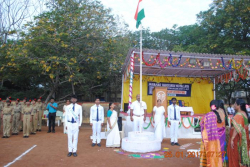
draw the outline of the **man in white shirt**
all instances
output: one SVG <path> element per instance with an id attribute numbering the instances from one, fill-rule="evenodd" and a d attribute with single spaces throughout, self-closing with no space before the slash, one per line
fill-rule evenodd
<path id="1" fill-rule="evenodd" d="M 227 107 L 228 113 L 228 114 L 233 115 L 234 115 L 235 111 L 233 107 L 231 106 L 233 105 L 229 105 L 228 109 Z"/>
<path id="2" fill-rule="evenodd" d="M 140 102 L 140 97 L 139 93 L 136 97 L 137 100 L 135 101 L 131 104 L 130 113 L 130 118 L 134 125 L 133 127 L 133 131 L 137 131 L 142 132 L 143 121 L 144 123 L 146 119 L 147 110 L 147 106 L 145 102 L 141 101 L 141 105 Z"/>
<path id="3" fill-rule="evenodd" d="M 69 150 L 68 157 L 69 157 L 73 154 L 74 157 L 78 156 L 77 155 L 76 151 L 77 151 L 78 136 L 79 132 L 79 128 L 81 127 L 82 121 L 82 107 L 76 103 L 77 101 L 77 96 L 73 95 L 71 98 L 71 104 L 66 107 L 65 110 L 65 119 L 66 127 L 68 138 L 68 152 Z"/>
<path id="4" fill-rule="evenodd" d="M 101 147 L 101 143 L 100 145 L 101 139 L 101 126 L 103 126 L 104 120 L 104 109 L 100 104 L 100 99 L 98 98 L 96 98 L 95 103 L 90 109 L 90 124 L 92 127 L 92 133 L 93 131 L 92 138 L 92 146 L 93 148 L 96 144 L 96 142 L 98 146 Z"/>
<path id="5" fill-rule="evenodd" d="M 172 98 L 172 103 L 169 107 L 168 105 L 168 120 L 170 127 L 170 131 L 171 143 L 172 147 L 174 145 L 180 146 L 180 144 L 178 142 L 178 133 L 179 125 L 181 120 L 180 109 L 178 105 L 176 105 L 177 100 L 176 98 Z"/>

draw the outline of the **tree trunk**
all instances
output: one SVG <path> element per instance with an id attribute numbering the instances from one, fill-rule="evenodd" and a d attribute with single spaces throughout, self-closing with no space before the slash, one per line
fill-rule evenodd
<path id="1" fill-rule="evenodd" d="M 73 82 L 71 82 L 72 90 L 73 95 L 75 95 L 75 90 Z"/>

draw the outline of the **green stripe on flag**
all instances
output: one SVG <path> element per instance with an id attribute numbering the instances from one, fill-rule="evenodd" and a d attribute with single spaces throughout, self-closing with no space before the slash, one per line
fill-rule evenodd
<path id="1" fill-rule="evenodd" d="M 136 28 L 138 28 L 141 23 L 141 21 L 144 17 L 145 19 L 144 9 L 143 9 L 139 11 L 137 17 Z"/>

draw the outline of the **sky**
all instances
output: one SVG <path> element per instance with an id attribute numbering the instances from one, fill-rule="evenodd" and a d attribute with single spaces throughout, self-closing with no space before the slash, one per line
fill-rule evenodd
<path id="1" fill-rule="evenodd" d="M 145 17 L 142 21 L 143 28 L 149 28 L 152 32 L 156 32 L 166 28 L 172 28 L 175 23 L 179 26 L 190 25 L 196 23 L 196 16 L 200 11 L 204 11 L 209 9 L 209 5 L 211 4 L 213 0 L 142 0 L 143 4 L 145 13 Z M 136 29 L 136 23 L 134 17 L 137 5 L 139 0 L 100 0 L 106 8 L 111 8 L 113 14 L 118 15 L 123 18 L 124 21 L 129 25 L 129 29 L 135 31 Z"/>

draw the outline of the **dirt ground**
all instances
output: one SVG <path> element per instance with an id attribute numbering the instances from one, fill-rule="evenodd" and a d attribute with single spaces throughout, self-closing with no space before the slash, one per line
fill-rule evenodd
<path id="1" fill-rule="evenodd" d="M 161 167 L 171 166 L 180 167 L 190 167 L 199 166 L 199 158 L 178 158 L 176 157 L 160 159 L 138 159 L 125 155 L 121 155 L 115 152 L 113 148 L 106 148 L 105 145 L 106 140 L 101 140 L 101 147 L 96 146 L 92 148 L 91 143 L 90 136 L 92 132 L 90 125 L 83 125 L 80 131 L 78 140 L 78 157 L 67 157 L 67 135 L 63 134 L 63 126 L 56 127 L 56 133 L 47 133 L 47 126 L 42 126 L 42 132 L 37 132 L 37 135 L 32 135 L 27 139 L 22 137 L 22 132 L 17 136 L 12 136 L 8 139 L 0 138 L 0 166 L 4 166 L 13 161 L 31 147 L 37 144 L 37 146 L 21 158 L 9 166 L 14 167 L 38 167 L 42 166 L 51 167 L 71 166 L 96 167 L 100 167 L 104 166 L 111 167 L 150 167 L 154 166 Z M 182 145 L 189 143 L 195 144 L 182 151 L 178 146 L 171 146 L 169 140 L 165 139 L 162 143 L 162 148 L 168 147 L 173 154 L 178 151 L 183 152 L 186 156 L 186 149 L 199 149 L 199 145 L 195 142 L 200 142 L 200 139 L 180 139 L 179 142 Z M 2 127 L 1 125 L 0 136 L 2 136 Z"/>

